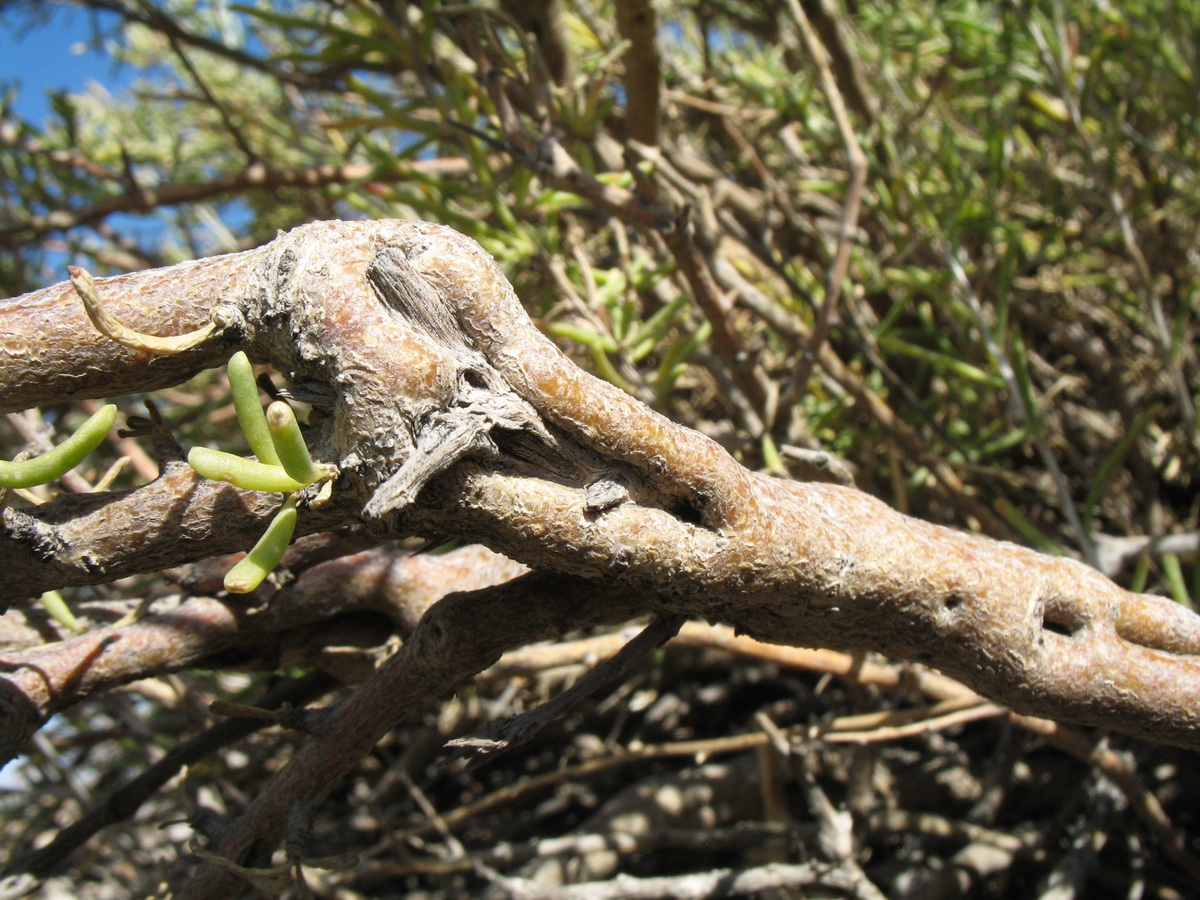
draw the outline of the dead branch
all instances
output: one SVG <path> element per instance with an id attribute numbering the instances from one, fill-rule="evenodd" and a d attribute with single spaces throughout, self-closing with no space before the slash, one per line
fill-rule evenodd
<path id="1" fill-rule="evenodd" d="M 470 748 L 482 755 L 506 751 L 529 740 L 551 722 L 562 717 L 602 688 L 614 686 L 627 678 L 633 667 L 651 651 L 660 647 L 677 634 L 684 621 L 678 616 L 658 615 L 636 636 L 626 643 L 611 657 L 551 700 L 527 712 L 500 723 L 484 738 L 452 740 L 447 746 Z"/>

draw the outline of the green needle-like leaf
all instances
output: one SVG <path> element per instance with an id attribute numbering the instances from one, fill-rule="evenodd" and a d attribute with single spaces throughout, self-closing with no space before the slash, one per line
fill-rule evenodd
<path id="1" fill-rule="evenodd" d="M 225 452 L 203 447 L 194 447 L 188 453 L 188 463 L 198 473 L 204 477 L 228 483 L 243 489 L 287 493 L 301 489 L 307 484 L 295 480 L 280 466 L 268 465 Z"/>
<path id="2" fill-rule="evenodd" d="M 52 618 L 71 631 L 77 634 L 82 633 L 84 630 L 64 599 L 58 591 L 52 590 L 44 593 L 40 596 L 38 602 Z"/>
<path id="3" fill-rule="evenodd" d="M 313 462 L 306 445 L 294 412 L 285 401 L 273 401 L 266 411 L 266 420 L 280 463 L 289 476 L 304 485 L 311 484 L 326 477 L 326 473 Z"/>

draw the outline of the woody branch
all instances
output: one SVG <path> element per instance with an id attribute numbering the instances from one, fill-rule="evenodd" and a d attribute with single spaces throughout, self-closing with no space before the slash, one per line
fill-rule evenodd
<path id="1" fill-rule="evenodd" d="M 605 576 L 618 586 L 647 593 L 658 608 L 728 623 L 766 641 L 878 651 L 927 662 L 1023 712 L 1112 727 L 1159 740 L 1200 747 L 1200 619 L 1162 599 L 1129 594 L 1084 565 L 910 519 L 854 489 L 773 479 L 745 470 L 713 441 L 673 423 L 574 366 L 533 326 L 494 262 L 474 243 L 445 227 L 392 220 L 373 223 L 320 223 L 300 228 L 256 251 L 99 282 L 115 313 L 144 332 L 173 333 L 200 326 L 219 305 L 229 325 L 199 347 L 169 358 L 136 353 L 92 332 L 62 285 L 9 302 L 3 353 L 20 355 L 51 322 L 60 344 L 21 378 L 6 364 L 0 388 L 14 406 L 156 388 L 223 361 L 236 346 L 272 363 L 292 380 L 331 390 L 331 408 L 310 437 L 316 455 L 342 470 L 330 504 L 301 516 L 306 531 L 364 522 L 385 536 L 432 532 L 483 542 L 530 566 L 582 577 Z M 60 501 L 26 512 L 6 511 L 0 557 L 28 585 L 36 568 L 72 583 L 105 581 L 174 556 L 196 558 L 230 549 L 228 534 L 252 531 L 265 512 L 261 497 L 226 487 L 199 489 L 194 480 L 168 476 L 129 495 Z M 164 518 L 146 537 L 162 553 L 119 549 L 108 505 L 136 502 L 141 491 Z M 174 500 L 194 490 L 214 492 L 206 512 L 221 524 L 183 542 L 165 518 Z"/>

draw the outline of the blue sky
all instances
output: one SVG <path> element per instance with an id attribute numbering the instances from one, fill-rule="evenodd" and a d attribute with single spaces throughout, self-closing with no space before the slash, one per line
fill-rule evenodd
<path id="1" fill-rule="evenodd" d="M 18 26 L 23 16 L 10 14 L 0 17 L 0 85 L 6 87 L 18 81 L 20 89 L 14 108 L 18 115 L 39 125 L 49 110 L 45 89 L 82 90 L 92 79 L 112 87 L 120 78 L 111 61 L 96 51 L 76 52 L 91 38 L 93 19 L 83 11 L 54 4 L 54 13 L 45 24 L 26 32 Z M 0 791 L 27 787 L 20 773 L 23 760 L 5 767 L 0 774 Z"/>
<path id="2" fill-rule="evenodd" d="M 111 38 L 119 18 L 114 14 L 81 9 L 63 4 L 45 2 L 40 5 L 41 18 L 28 16 L 29 6 L 22 5 L 0 17 L 0 92 L 16 87 L 16 96 L 12 106 L 15 115 L 39 128 L 52 111 L 48 91 L 82 92 L 94 81 L 111 93 L 118 94 L 147 73 L 128 66 L 120 66 L 98 47 Z M 130 236 L 141 237 L 154 244 L 162 232 L 162 223 L 153 216 L 118 214 L 110 217 L 110 223 L 118 225 Z M 61 280 L 63 268 L 70 260 L 48 249 L 42 278 L 48 283 Z M 73 260 L 86 265 L 88 260 Z"/>
<path id="3" fill-rule="evenodd" d="M 114 21 L 109 13 L 102 16 L 75 8 L 46 3 L 50 14 L 46 22 L 31 28 L 23 24 L 26 16 L 10 13 L 0 18 L 0 84 L 9 85 L 16 83 L 20 86 L 15 106 L 17 114 L 39 126 L 48 112 L 47 89 L 83 90 L 90 81 L 96 81 L 113 90 L 132 77 L 132 70 L 118 68 L 110 58 L 90 47 L 97 29 Z"/>

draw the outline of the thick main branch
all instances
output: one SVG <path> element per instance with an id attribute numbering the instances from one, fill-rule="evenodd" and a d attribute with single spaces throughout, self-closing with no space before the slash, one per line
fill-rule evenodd
<path id="1" fill-rule="evenodd" d="M 145 331 L 169 335 L 200 326 L 217 303 L 237 325 L 179 359 L 145 359 L 85 330 L 61 286 L 0 305 L 6 347 L 32 347 L 36 332 L 51 329 L 64 346 L 24 370 L 10 353 L 0 384 L 19 406 L 160 387 L 243 346 L 254 359 L 268 360 L 294 381 L 323 387 L 334 399 L 309 436 L 319 458 L 341 467 L 330 505 L 307 515 L 309 528 L 360 522 L 389 535 L 429 532 L 479 540 L 530 566 L 577 576 L 609 578 L 673 612 L 727 622 L 766 641 L 843 649 L 873 649 L 929 663 L 1021 711 L 1119 728 L 1149 738 L 1200 748 L 1200 618 L 1166 601 L 1128 593 L 1085 566 L 907 518 L 855 489 L 770 479 L 745 470 L 712 440 L 673 423 L 573 365 L 531 322 L 493 260 L 473 242 L 444 227 L 417 222 L 313 223 L 253 252 L 98 283 L 117 313 Z M 21 543 L 10 516 L 0 562 L 65 568 L 99 582 L 109 575 L 100 529 L 77 530 L 51 507 L 20 514 L 37 520 L 38 544 Z M 192 542 L 188 552 L 200 557 L 256 514 L 236 503 L 224 507 L 221 534 Z M 164 507 L 174 516 L 188 504 L 167 489 Z M 76 323 L 67 329 L 53 324 L 59 315 Z"/>

